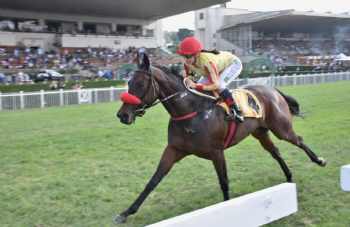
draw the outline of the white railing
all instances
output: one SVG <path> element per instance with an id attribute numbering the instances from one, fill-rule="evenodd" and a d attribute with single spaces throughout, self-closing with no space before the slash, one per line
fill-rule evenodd
<path id="1" fill-rule="evenodd" d="M 71 90 L 48 91 L 32 92 L 6 93 L 0 94 L 0 110 L 12 110 L 21 109 L 38 108 L 58 106 L 68 105 L 98 103 L 103 102 L 119 101 L 121 93 L 127 91 L 127 88 L 119 88 L 111 87 L 109 88 L 97 88 L 93 89 Z M 258 84 L 262 85 L 279 86 L 298 85 L 331 82 L 350 80 L 350 72 L 340 72 L 338 73 L 325 73 L 317 74 L 281 76 L 282 75 L 273 76 L 262 78 L 256 78 L 248 79 L 248 84 Z M 234 80 L 228 87 L 228 89 L 232 90 L 244 84 L 244 79 L 240 79 L 238 80 Z"/>
<path id="2" fill-rule="evenodd" d="M 346 72 L 339 72 L 327 73 L 300 75 L 278 75 L 274 76 L 270 75 L 269 77 L 256 78 L 248 79 L 248 84 L 253 84 L 268 85 L 276 87 L 283 86 L 300 85 L 311 84 L 331 82 L 346 81 L 350 80 L 350 72 L 348 71 Z M 240 80 L 235 80 L 227 87 L 232 90 L 244 84 L 244 79 L 238 79 Z"/>
<path id="3" fill-rule="evenodd" d="M 0 110 L 11 110 L 22 109 L 37 108 L 59 106 L 67 105 L 84 104 L 97 103 L 104 102 L 119 101 L 121 93 L 127 91 L 127 88 L 119 88 L 112 87 L 108 88 L 104 88 L 69 90 L 47 91 L 42 90 L 39 92 L 23 92 L 7 94 L 7 93 L 0 94 Z"/>

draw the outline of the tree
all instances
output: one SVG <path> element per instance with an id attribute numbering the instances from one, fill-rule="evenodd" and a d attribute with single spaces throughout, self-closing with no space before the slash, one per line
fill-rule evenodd
<path id="1" fill-rule="evenodd" d="M 175 31 L 171 32 L 170 33 L 170 39 L 172 40 L 173 44 L 179 44 L 179 40 L 178 37 L 177 32 L 173 32 Z"/>
<path id="2" fill-rule="evenodd" d="M 186 29 L 188 28 L 182 28 L 184 29 L 179 29 L 178 33 L 177 31 L 177 36 L 179 40 L 180 41 L 181 41 L 188 37 L 193 37 L 194 35 L 194 31 L 192 30 Z"/>

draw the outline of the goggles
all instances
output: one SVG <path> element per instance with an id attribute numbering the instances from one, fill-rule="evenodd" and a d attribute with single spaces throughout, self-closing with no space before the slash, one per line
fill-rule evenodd
<path id="1" fill-rule="evenodd" d="M 194 55 L 192 54 L 190 55 L 182 55 L 183 58 L 188 59 L 192 58 Z"/>

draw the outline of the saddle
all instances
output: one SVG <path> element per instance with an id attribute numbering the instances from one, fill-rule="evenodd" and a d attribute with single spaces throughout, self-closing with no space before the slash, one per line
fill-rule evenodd
<path id="1" fill-rule="evenodd" d="M 243 117 L 261 118 L 262 116 L 262 112 L 259 101 L 253 93 L 247 90 L 243 89 L 235 89 L 233 93 L 238 104 L 242 112 Z M 219 104 L 226 112 L 229 116 L 230 110 L 228 105 L 227 105 L 225 101 L 221 101 Z M 213 91 L 214 95 L 216 98 L 220 98 L 219 93 L 218 95 L 217 91 Z"/>

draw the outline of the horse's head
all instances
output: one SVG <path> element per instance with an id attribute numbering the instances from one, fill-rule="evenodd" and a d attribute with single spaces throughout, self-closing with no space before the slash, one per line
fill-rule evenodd
<path id="1" fill-rule="evenodd" d="M 150 64 L 148 56 L 145 53 L 143 59 L 143 64 L 141 64 L 140 56 L 137 56 L 137 62 L 138 70 L 136 70 L 134 75 L 128 83 L 129 88 L 128 93 L 122 93 L 121 98 L 124 102 L 116 115 L 121 119 L 121 122 L 128 125 L 134 122 L 134 118 L 137 116 L 142 116 L 145 112 L 148 107 L 158 98 L 158 89 L 156 86 L 155 77 L 154 73 L 153 68 Z"/>

